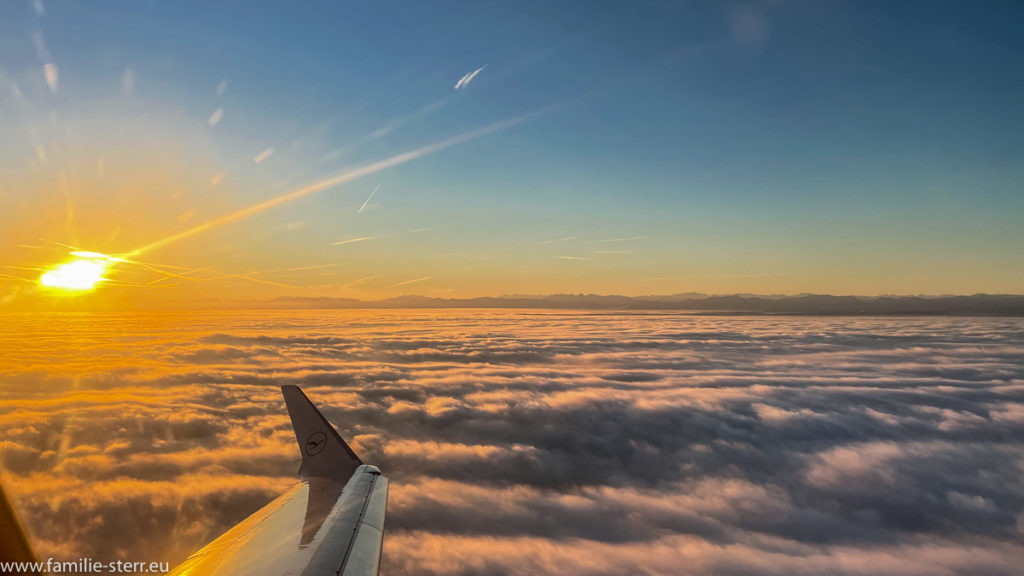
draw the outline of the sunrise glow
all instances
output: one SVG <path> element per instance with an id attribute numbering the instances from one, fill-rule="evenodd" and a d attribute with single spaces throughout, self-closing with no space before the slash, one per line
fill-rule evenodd
<path id="1" fill-rule="evenodd" d="M 0 448 L 0 574 L 93 573 L 181 576 L 435 576 L 778 575 L 1024 576 L 1024 150 L 1024 2 L 762 0 L 262 2 L 162 2 L 19 0 L 0 3 Z"/>
<path id="2" fill-rule="evenodd" d="M 41 276 L 39 281 L 42 286 L 54 289 L 72 291 L 87 291 L 95 289 L 100 283 L 107 279 L 103 276 L 115 259 L 105 255 L 93 252 L 72 252 L 75 259 L 61 264 L 46 272 Z"/>

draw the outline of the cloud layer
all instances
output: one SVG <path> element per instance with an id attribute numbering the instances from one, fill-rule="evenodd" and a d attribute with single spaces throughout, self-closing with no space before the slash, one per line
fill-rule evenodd
<path id="1" fill-rule="evenodd" d="M 671 314 L 462 311 L 263 312 L 196 315 L 166 314 L 11 318 L 0 337 L 0 448 L 8 487 L 17 496 L 42 556 L 177 561 L 272 498 L 293 480 L 298 458 L 277 386 L 301 384 L 367 461 L 379 464 L 393 480 L 383 564 L 386 574 L 1020 574 L 1024 547 L 1024 319 L 699 317 Z"/>

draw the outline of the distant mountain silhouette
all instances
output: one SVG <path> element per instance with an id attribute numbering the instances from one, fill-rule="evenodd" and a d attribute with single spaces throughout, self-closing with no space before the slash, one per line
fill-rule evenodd
<path id="1" fill-rule="evenodd" d="M 1024 295 L 900 296 L 861 297 L 807 294 L 798 296 L 706 295 L 689 293 L 673 295 L 631 297 L 618 295 L 574 294 L 559 294 L 540 296 L 523 295 L 450 299 L 410 295 L 375 301 L 340 298 L 281 297 L 271 301 L 254 304 L 259 308 L 303 308 L 308 309 L 407 308 L 519 308 L 604 310 L 615 311 L 668 310 L 687 311 L 698 314 L 881 315 L 963 315 L 1024 316 Z"/>

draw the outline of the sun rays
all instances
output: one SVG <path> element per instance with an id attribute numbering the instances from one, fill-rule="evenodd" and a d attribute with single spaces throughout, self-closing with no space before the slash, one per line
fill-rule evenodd
<path id="1" fill-rule="evenodd" d="M 342 172 L 286 193 L 241 209 L 155 241 L 118 256 L 110 256 L 97 252 L 75 251 L 70 253 L 72 259 L 48 269 L 40 276 L 39 283 L 43 288 L 71 292 L 90 292 L 108 281 L 117 263 L 137 263 L 130 259 L 223 226 L 246 219 L 265 211 L 341 185 L 361 177 L 374 174 L 485 136 L 511 128 L 554 110 L 554 106 L 501 121 L 445 139 L 375 162 Z M 257 273 L 228 274 L 212 278 L 196 278 L 159 269 L 155 266 L 138 263 L 162 276 L 145 286 L 154 286 L 171 278 L 196 281 L 227 278 L 241 278 L 255 282 L 287 287 L 291 286 L 257 277 Z M 390 287 L 398 287 L 425 279 L 420 278 L 409 282 L 402 282 Z M 339 243 L 370 239 L 366 237 Z"/>
<path id="2" fill-rule="evenodd" d="M 105 274 L 117 263 L 124 260 L 96 252 L 83 251 L 75 251 L 70 253 L 72 259 L 60 264 L 45 272 L 40 277 L 39 282 L 44 288 L 57 290 L 77 292 L 94 290 L 103 282 L 107 280 Z"/>

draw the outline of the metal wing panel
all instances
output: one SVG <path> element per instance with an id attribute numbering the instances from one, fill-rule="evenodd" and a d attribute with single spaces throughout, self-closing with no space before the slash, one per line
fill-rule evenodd
<path id="1" fill-rule="evenodd" d="M 284 494 L 191 556 L 168 574 L 177 576 L 376 576 L 379 570 L 389 482 L 375 466 L 362 465 L 333 428 L 298 388 L 285 386 L 283 390 L 303 457 L 303 479 Z"/>
<path id="2" fill-rule="evenodd" d="M 379 573 L 383 540 L 383 532 L 388 492 L 388 479 L 382 476 L 378 476 L 364 512 L 359 527 L 343 568 L 342 576 L 375 576 Z"/>
<path id="3" fill-rule="evenodd" d="M 273 576 L 287 573 L 290 566 L 297 564 L 305 565 L 308 560 L 302 556 L 312 556 L 312 550 L 306 550 L 300 545 L 310 491 L 308 483 L 303 482 L 296 485 L 290 490 L 231 529 L 191 556 L 168 574 L 176 576 L 205 576 L 235 574 L 244 574 Z"/>

